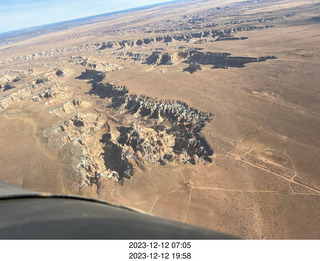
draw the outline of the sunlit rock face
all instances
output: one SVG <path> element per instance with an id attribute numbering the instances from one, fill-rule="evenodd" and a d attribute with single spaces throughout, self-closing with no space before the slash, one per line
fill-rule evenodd
<path id="1" fill-rule="evenodd" d="M 133 167 L 141 164 L 145 161 L 154 164 L 164 165 L 169 162 L 176 161 L 185 164 L 195 164 L 208 161 L 212 161 L 210 157 L 213 153 L 213 151 L 205 140 L 198 134 L 213 115 L 211 113 L 201 112 L 180 101 L 159 100 L 144 96 L 130 95 L 128 89 L 124 86 L 120 86 L 110 83 L 102 83 L 97 76 L 101 72 L 86 71 L 79 78 L 91 79 L 92 87 L 88 94 L 96 96 L 102 99 L 106 100 L 106 107 L 113 110 L 120 118 L 125 116 L 127 123 L 123 125 L 118 124 L 116 133 L 111 133 L 109 129 L 103 136 L 101 140 L 104 152 L 103 157 L 108 174 L 102 174 L 120 180 L 131 177 Z M 77 118 L 73 119 L 73 124 L 79 126 L 84 126 L 83 120 Z"/>

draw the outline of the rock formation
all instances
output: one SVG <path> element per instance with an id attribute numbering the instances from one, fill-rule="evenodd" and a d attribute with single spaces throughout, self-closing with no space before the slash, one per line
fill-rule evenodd
<path id="1" fill-rule="evenodd" d="M 235 67 L 240 68 L 245 66 L 243 65 L 247 63 L 260 62 L 265 61 L 269 59 L 276 59 L 276 56 L 252 57 L 238 57 L 230 56 L 230 53 L 223 53 L 207 52 L 205 53 L 198 50 L 202 48 L 196 48 L 194 49 L 184 50 L 174 54 L 164 53 L 157 51 L 154 52 L 149 56 L 145 59 L 145 63 L 149 65 L 171 65 L 175 63 L 176 59 L 180 60 L 184 60 L 184 62 L 189 63 L 188 67 L 183 70 L 193 73 L 201 69 L 200 65 L 213 65 L 213 68 L 222 68 Z"/>
<path id="2" fill-rule="evenodd" d="M 120 181 L 124 178 L 130 178 L 134 167 L 141 164 L 145 161 L 155 164 L 156 163 L 163 165 L 171 161 L 177 161 L 183 163 L 196 164 L 200 162 L 211 162 L 211 156 L 213 151 L 208 144 L 205 139 L 198 134 L 212 116 L 212 114 L 199 111 L 180 101 L 158 100 L 143 96 L 130 95 L 125 86 L 117 86 L 111 83 L 94 82 L 94 79 L 99 72 L 90 72 L 93 82 L 89 94 L 98 96 L 102 99 L 107 99 L 106 106 L 121 117 L 126 117 L 126 125 L 118 124 L 116 133 L 111 133 L 110 130 L 104 134 L 101 140 L 104 152 L 103 155 L 105 163 L 105 168 L 109 170 L 106 175 Z M 78 117 L 72 119 L 74 125 L 81 126 L 86 124 Z M 88 76 L 88 71 L 82 74 Z"/>
<path id="3" fill-rule="evenodd" d="M 4 92 L 5 91 L 15 88 L 14 86 L 9 83 L 7 83 L 2 87 L 0 84 L 0 90 L 1 88 Z"/>
<path id="4" fill-rule="evenodd" d="M 160 52 L 153 52 L 150 56 L 146 58 L 146 62 L 144 63 L 151 65 L 172 65 L 174 63 L 173 60 L 172 55 L 171 55 L 168 53 L 163 53 L 163 54 Z"/>
<path id="5" fill-rule="evenodd" d="M 91 79 L 95 82 L 100 82 L 105 78 L 105 74 L 102 72 L 95 70 L 86 69 L 85 72 L 84 72 L 78 77 L 76 78 L 79 79 Z"/>
<path id="6" fill-rule="evenodd" d="M 64 76 L 64 72 L 60 69 L 59 69 L 56 71 L 56 75 L 61 77 Z"/>
<path id="7" fill-rule="evenodd" d="M 184 71 L 186 71 L 190 73 L 191 74 L 199 70 L 202 70 L 201 66 L 199 66 L 201 65 L 195 62 L 190 62 L 189 66 L 186 68 L 184 68 Z"/>
<path id="8" fill-rule="evenodd" d="M 39 84 L 44 83 L 49 81 L 48 78 L 44 77 L 46 78 L 40 78 L 35 81 L 36 84 Z"/>
<path id="9" fill-rule="evenodd" d="M 145 63 L 149 65 L 153 65 L 157 64 L 160 58 L 160 56 L 161 52 L 154 52 L 148 57 L 147 58 Z"/>
<path id="10" fill-rule="evenodd" d="M 260 58 L 252 57 L 234 57 L 229 55 L 231 54 L 227 53 L 221 53 L 205 52 L 207 53 L 200 52 L 196 51 L 198 52 L 194 52 L 190 53 L 190 56 L 187 61 L 189 63 L 197 62 L 197 63 L 205 65 L 209 64 L 215 66 L 212 68 L 221 68 L 236 67 L 241 68 L 239 67 L 244 67 L 244 64 L 248 63 L 265 61 L 268 59 L 276 59 L 276 57 L 274 56 L 258 57 Z"/>

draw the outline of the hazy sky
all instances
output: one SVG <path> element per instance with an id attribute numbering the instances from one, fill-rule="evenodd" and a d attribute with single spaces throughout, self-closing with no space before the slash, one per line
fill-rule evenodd
<path id="1" fill-rule="evenodd" d="M 0 0 L 0 33 L 29 27 L 74 19 L 99 14 L 122 10 L 142 6 L 171 1 L 169 0 Z"/>

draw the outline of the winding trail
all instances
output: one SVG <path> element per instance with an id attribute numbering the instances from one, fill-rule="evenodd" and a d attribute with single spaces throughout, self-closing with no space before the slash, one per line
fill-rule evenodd
<path id="1" fill-rule="evenodd" d="M 290 178 L 285 177 L 272 171 L 262 167 L 254 164 L 250 162 L 243 160 L 239 160 L 242 162 L 249 165 L 262 170 L 267 172 L 271 174 L 286 180 L 290 182 L 301 186 L 308 189 L 312 190 L 313 192 L 320 193 L 320 190 L 309 186 L 293 180 Z"/>
<path id="2" fill-rule="evenodd" d="M 212 190 L 219 191 L 231 192 L 248 193 L 263 193 L 280 194 L 284 194 L 282 195 L 288 194 L 296 194 L 310 196 L 314 196 L 314 194 L 306 193 L 294 193 L 278 191 L 262 190 L 250 190 L 232 189 L 219 188 L 205 187 L 193 187 L 192 189 Z"/>
<path id="3" fill-rule="evenodd" d="M 288 158 L 292 165 L 294 171 L 294 175 L 291 179 L 291 182 L 289 184 L 292 191 L 294 192 L 294 189 L 292 187 L 292 183 L 296 181 L 294 180 L 298 175 L 295 165 L 293 161 L 290 156 L 286 153 L 287 151 L 287 142 L 286 140 L 285 147 L 283 154 Z"/>
<path id="4" fill-rule="evenodd" d="M 148 212 L 153 213 L 153 210 L 155 206 L 160 200 L 162 198 L 165 196 L 166 196 L 174 192 L 180 190 L 178 189 L 183 187 L 183 185 L 180 185 L 178 186 L 174 189 L 168 192 L 161 195 L 156 199 L 152 205 L 150 211 Z"/>
<path id="5" fill-rule="evenodd" d="M 188 223 L 188 219 L 190 208 L 191 201 L 193 189 L 193 188 L 192 186 L 189 192 L 188 204 L 186 213 L 185 222 L 186 223 Z"/>

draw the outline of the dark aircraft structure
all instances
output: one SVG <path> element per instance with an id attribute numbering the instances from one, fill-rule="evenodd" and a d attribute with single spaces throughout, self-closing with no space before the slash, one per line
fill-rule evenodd
<path id="1" fill-rule="evenodd" d="M 18 188 L 0 181 L 0 239 L 236 239 L 233 236 L 215 231 L 161 218 L 119 205 L 113 205 L 105 201 L 71 195 L 63 195 L 35 192 Z"/>

